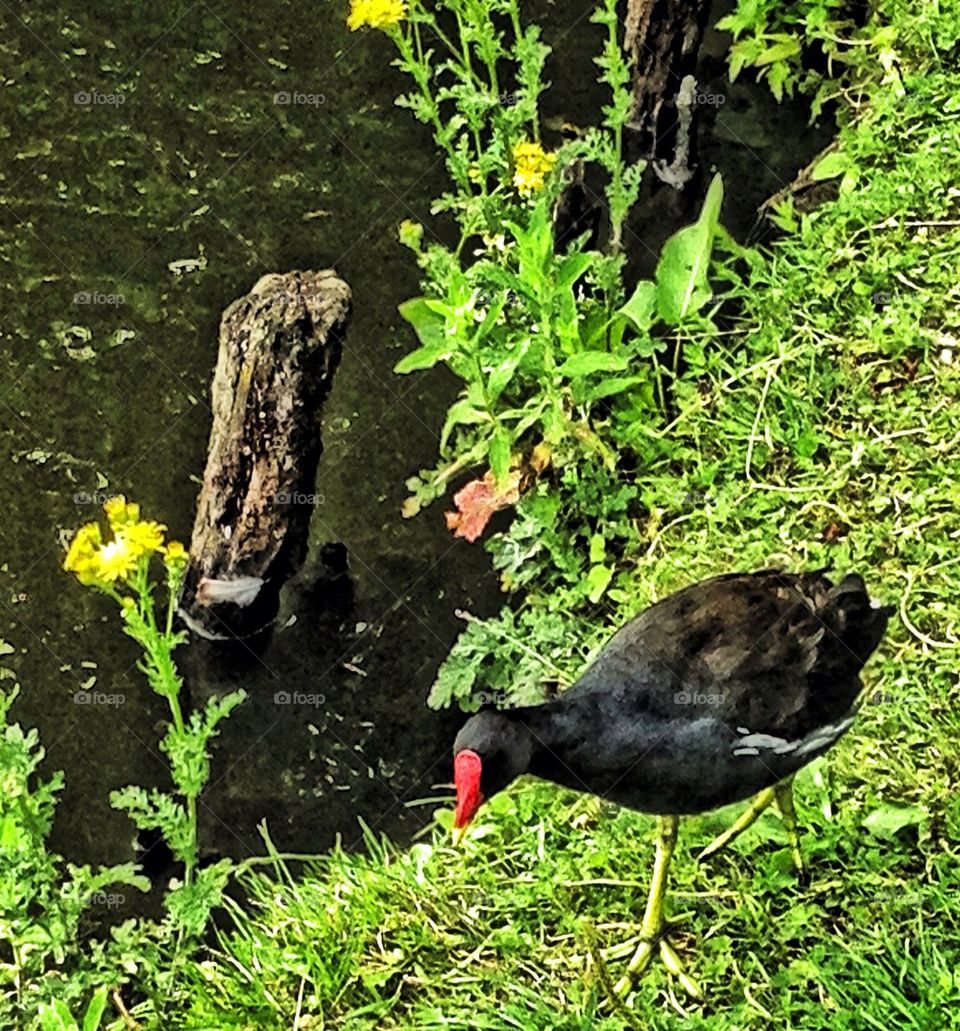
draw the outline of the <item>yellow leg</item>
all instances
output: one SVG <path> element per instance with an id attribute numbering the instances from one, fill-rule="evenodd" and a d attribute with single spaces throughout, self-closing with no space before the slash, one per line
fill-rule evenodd
<path id="1" fill-rule="evenodd" d="M 715 853 L 735 839 L 739 834 L 753 824 L 758 818 L 771 804 L 776 803 L 789 839 L 791 854 L 798 873 L 803 874 L 804 870 L 799 844 L 800 838 L 793 798 L 793 778 L 792 776 L 759 793 L 735 822 L 701 851 L 697 858 L 702 860 Z"/>
<path id="2" fill-rule="evenodd" d="M 697 858 L 701 861 L 727 845 L 743 831 L 752 825 L 757 819 L 775 800 L 775 788 L 769 788 L 756 795 L 747 808 L 736 821 L 701 851 Z"/>
<path id="3" fill-rule="evenodd" d="M 793 797 L 793 778 L 791 777 L 774 786 L 775 801 L 784 826 L 787 832 L 791 854 L 798 875 L 804 877 L 805 871 L 800 845 L 800 834 Z"/>
<path id="4" fill-rule="evenodd" d="M 667 922 L 663 912 L 667 877 L 670 861 L 676 846 L 679 818 L 675 816 L 658 816 L 658 834 L 655 861 L 650 891 L 641 929 L 641 943 L 630 962 L 624 975 L 615 986 L 615 992 L 622 996 L 629 991 L 633 978 L 643 973 L 649 965 L 655 949 L 659 951 L 662 960 L 669 971 L 676 976 L 685 990 L 694 997 L 700 998 L 702 993 L 696 982 L 686 974 L 676 952 L 664 938 Z"/>

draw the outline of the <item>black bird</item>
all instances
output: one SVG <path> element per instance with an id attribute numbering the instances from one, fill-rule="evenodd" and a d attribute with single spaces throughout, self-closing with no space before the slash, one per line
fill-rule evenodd
<path id="1" fill-rule="evenodd" d="M 659 817 L 656 861 L 639 947 L 616 990 L 626 992 L 631 976 L 645 969 L 657 944 L 667 966 L 693 995 L 701 994 L 665 938 L 663 906 L 668 865 L 674 848 L 680 815 L 701 813 L 761 793 L 745 815 L 702 854 L 710 853 L 752 822 L 771 801 L 777 801 L 798 863 L 799 851 L 791 784 L 795 773 L 834 745 L 853 723 L 862 667 L 880 641 L 892 610 L 870 600 L 861 576 L 851 573 L 834 585 L 823 570 L 795 575 L 771 569 L 715 577 L 678 591 L 646 609 L 619 630 L 575 684 L 559 698 L 536 706 L 505 710 L 483 710 L 468 719 L 453 744 L 457 800 L 454 824 L 459 838 L 481 804 L 525 772 Z"/>

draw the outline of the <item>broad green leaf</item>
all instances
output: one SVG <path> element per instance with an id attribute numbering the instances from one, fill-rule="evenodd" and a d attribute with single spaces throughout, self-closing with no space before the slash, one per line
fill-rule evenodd
<path id="1" fill-rule="evenodd" d="M 453 353 L 453 347 L 448 345 L 434 345 L 420 347 L 406 355 L 396 363 L 393 371 L 399 375 L 431 368 L 439 362 L 449 359 Z"/>
<path id="2" fill-rule="evenodd" d="M 567 256 L 561 260 L 557 272 L 557 283 L 558 289 L 568 290 L 587 270 L 594 261 L 594 257 L 588 253 L 575 253 Z"/>
<path id="3" fill-rule="evenodd" d="M 415 297 L 404 302 L 397 307 L 401 316 L 412 325 L 422 345 L 427 346 L 440 344 L 444 339 L 445 316 L 442 303 L 423 297 Z"/>
<path id="4" fill-rule="evenodd" d="M 902 806 L 884 803 L 863 820 L 862 826 L 875 837 L 884 840 L 891 840 L 904 828 L 921 824 L 925 815 L 924 808 L 914 805 Z"/>
<path id="5" fill-rule="evenodd" d="M 95 993 L 89 1004 L 83 1019 L 82 1031 L 98 1031 L 107 1003 L 108 988 L 102 985 Z"/>
<path id="6" fill-rule="evenodd" d="M 602 563 L 605 556 L 605 539 L 602 534 L 596 533 L 592 535 L 590 543 L 589 558 L 591 563 Z"/>
<path id="7" fill-rule="evenodd" d="M 630 362 L 627 356 L 614 354 L 604 351 L 583 351 L 569 357 L 560 367 L 558 371 L 564 376 L 573 379 L 599 372 L 616 372 L 625 370 Z"/>
<path id="8" fill-rule="evenodd" d="M 621 393 L 647 381 L 648 376 L 625 376 L 623 377 L 613 377 L 602 379 L 593 387 L 589 390 L 586 396 L 588 401 L 592 402 Z"/>
<path id="9" fill-rule="evenodd" d="M 815 181 L 827 180 L 844 174 L 850 166 L 850 159 L 846 153 L 839 151 L 831 151 L 820 160 L 811 172 L 811 178 Z"/>
<path id="10" fill-rule="evenodd" d="M 789 37 L 766 48 L 754 59 L 753 64 L 760 66 L 771 64 L 799 54 L 800 50 L 800 44 L 798 39 Z"/>
<path id="11" fill-rule="evenodd" d="M 629 300 L 619 309 L 619 313 L 627 317 L 636 329 L 642 333 L 648 332 L 655 319 L 657 295 L 657 288 L 654 282 L 649 280 L 640 280 Z"/>
<path id="12" fill-rule="evenodd" d="M 680 230 L 667 240 L 656 268 L 657 307 L 660 317 L 670 325 L 677 325 L 684 317 L 700 308 L 710 296 L 707 272 L 723 196 L 722 178 L 718 173 L 712 180 L 699 217 L 695 223 Z"/>
<path id="13" fill-rule="evenodd" d="M 613 569 L 605 565 L 593 565 L 590 570 L 587 577 L 588 596 L 591 603 L 597 603 L 605 592 L 613 576 Z"/>
<path id="14" fill-rule="evenodd" d="M 531 346 L 531 339 L 528 337 L 521 341 L 513 353 L 502 361 L 491 371 L 487 385 L 487 389 L 491 402 L 498 400 L 501 394 L 508 384 Z"/>

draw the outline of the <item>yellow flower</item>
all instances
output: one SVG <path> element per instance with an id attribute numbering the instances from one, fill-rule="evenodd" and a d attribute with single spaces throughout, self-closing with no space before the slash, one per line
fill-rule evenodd
<path id="1" fill-rule="evenodd" d="M 96 581 L 95 568 L 96 554 L 101 542 L 100 527 L 95 521 L 80 526 L 69 547 L 63 563 L 64 570 L 74 573 L 83 585 L 89 585 Z"/>
<path id="2" fill-rule="evenodd" d="M 513 148 L 514 171 L 513 184 L 521 194 L 528 195 L 541 189 L 544 184 L 545 177 L 552 169 L 556 160 L 556 155 L 545 152 L 539 143 L 527 141 L 515 144 Z"/>
<path id="3" fill-rule="evenodd" d="M 182 543 L 171 539 L 163 550 L 164 554 L 164 562 L 167 567 L 171 569 L 180 569 L 185 567 L 189 561 L 189 554 Z"/>
<path id="4" fill-rule="evenodd" d="M 130 548 L 138 556 L 145 553 L 152 553 L 161 549 L 163 545 L 163 532 L 167 527 L 152 520 L 134 522 L 114 527 L 116 536 L 125 540 Z"/>
<path id="5" fill-rule="evenodd" d="M 119 527 L 132 523 L 136 523 L 140 517 L 140 506 L 136 503 L 128 503 L 124 495 L 117 495 L 107 500 L 103 507 L 108 519 L 111 528 L 115 530 Z"/>
<path id="6" fill-rule="evenodd" d="M 96 580 L 109 583 L 124 578 L 136 568 L 139 554 L 123 536 L 118 535 L 111 541 L 101 546 L 98 550 L 93 561 L 92 569 Z"/>
<path id="7" fill-rule="evenodd" d="M 349 29 L 353 31 L 365 26 L 382 29 L 395 27 L 407 14 L 407 5 L 405 0 L 351 0 L 351 7 L 347 22 Z"/>

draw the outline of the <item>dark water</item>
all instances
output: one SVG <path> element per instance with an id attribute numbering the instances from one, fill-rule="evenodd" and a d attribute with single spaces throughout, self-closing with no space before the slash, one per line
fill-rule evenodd
<path id="1" fill-rule="evenodd" d="M 223 727 L 203 808 L 204 840 L 210 851 L 244 856 L 261 848 L 255 825 L 265 817 L 280 848 L 311 851 L 360 840 L 357 818 L 404 840 L 429 821 L 433 807 L 406 803 L 440 793 L 457 716 L 430 713 L 423 702 L 438 666 L 462 626 L 453 611 L 494 612 L 501 600 L 481 549 L 448 537 L 439 504 L 409 522 L 398 517 L 406 477 L 433 462 L 437 432 L 457 384 L 442 371 L 400 379 L 389 370 L 412 343 L 395 307 L 417 291 L 416 268 L 396 239 L 396 223 L 407 217 L 433 224 L 428 203 L 446 184 L 427 133 L 391 101 L 405 85 L 380 34 L 346 32 L 345 5 L 285 0 L 86 4 L 71 0 L 52 12 L 25 5 L 0 8 L 0 220 L 2 494 L 0 632 L 18 651 L 6 659 L 24 686 L 13 715 L 40 730 L 51 768 L 67 771 L 52 844 L 73 861 L 118 861 L 131 856 L 132 825 L 108 806 L 108 791 L 128 783 L 166 784 L 166 764 L 156 745 L 166 705 L 144 686 L 112 605 L 59 572 L 63 536 L 95 513 L 90 496 L 123 491 L 187 540 L 210 424 L 208 397 L 220 311 L 268 271 L 334 266 L 354 291 L 354 315 L 326 413 L 309 560 L 285 597 L 285 614 L 297 617 L 261 654 L 192 644 L 180 660 L 196 695 L 241 684 L 251 697 Z M 701 158 L 727 177 L 726 224 L 741 236 L 753 224 L 755 208 L 827 142 L 826 130 L 807 130 L 800 105 L 778 108 L 763 88 L 723 85 L 719 40 L 708 42 L 701 87 L 726 94 L 724 106 L 708 109 Z M 596 29 L 586 21 L 591 6 L 539 5 L 536 12 L 557 50 L 547 75 L 555 84 L 543 113 L 587 126 L 601 97 L 593 84 Z M 646 266 L 679 217 L 660 192 L 638 215 L 629 246 Z M 115 707 L 77 705 L 72 696 L 95 674 L 95 690 L 125 696 Z M 346 546 L 348 575 L 332 579 L 321 554 L 332 541 Z M 323 696 L 316 704 L 276 704 L 276 692 Z M 275 104 L 279 91 L 312 95 L 314 103 Z"/>

